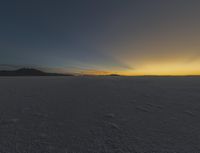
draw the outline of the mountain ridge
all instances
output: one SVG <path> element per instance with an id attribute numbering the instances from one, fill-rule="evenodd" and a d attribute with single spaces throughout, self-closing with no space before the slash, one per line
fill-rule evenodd
<path id="1" fill-rule="evenodd" d="M 20 69 L 12 70 L 0 70 L 0 76 L 73 76 L 72 74 L 68 74 L 54 73 L 45 72 L 34 68 L 18 68 Z"/>

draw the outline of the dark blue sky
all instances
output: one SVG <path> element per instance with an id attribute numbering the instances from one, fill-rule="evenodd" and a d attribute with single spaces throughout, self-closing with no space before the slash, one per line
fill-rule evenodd
<path id="1" fill-rule="evenodd" d="M 0 5 L 0 63 L 3 68 L 6 65 L 13 66 L 33 66 L 49 68 L 58 71 L 66 72 L 71 71 L 75 72 L 95 70 L 96 71 L 109 71 L 116 72 L 129 71 L 133 72 L 139 69 L 141 64 L 144 68 L 148 61 L 151 65 L 155 60 L 159 62 L 161 58 L 165 61 L 172 59 L 182 62 L 194 59 L 198 61 L 195 57 L 199 56 L 200 20 L 200 1 L 196 0 L 101 0 L 36 0 L 32 1 L 26 0 L 1 0 Z"/>

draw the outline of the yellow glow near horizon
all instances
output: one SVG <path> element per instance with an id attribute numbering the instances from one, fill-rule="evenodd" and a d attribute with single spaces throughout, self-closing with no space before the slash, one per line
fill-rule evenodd
<path id="1" fill-rule="evenodd" d="M 113 70 L 108 71 L 94 70 L 87 71 L 83 71 L 83 74 L 99 75 L 103 75 L 116 74 L 130 76 L 140 76 L 147 75 L 170 76 L 175 76 L 194 75 L 200 75 L 200 61 L 192 62 L 188 63 L 180 62 L 168 62 L 164 61 L 164 62 L 159 61 L 157 62 L 153 61 L 155 62 L 144 63 L 140 65 L 136 68 L 132 70 L 122 70 L 116 71 L 118 70 L 113 71 Z"/>
<path id="2" fill-rule="evenodd" d="M 200 75 L 200 63 L 195 63 L 197 62 L 191 63 L 166 63 L 159 62 L 155 64 L 147 64 L 140 67 L 132 71 L 126 72 L 124 72 L 124 75 L 171 75 L 175 76 L 182 75 Z"/>

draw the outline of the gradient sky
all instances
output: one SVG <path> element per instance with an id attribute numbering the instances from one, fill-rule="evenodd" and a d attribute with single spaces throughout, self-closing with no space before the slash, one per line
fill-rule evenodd
<path id="1" fill-rule="evenodd" d="M 200 74 L 200 0 L 36 0 L 32 1 L 28 0 L 2 0 L 0 3 L 0 68 L 14 68 L 24 66 L 39 67 L 49 71 L 82 73 L 87 74 L 102 74 L 117 73 L 127 75 L 187 75 Z"/>

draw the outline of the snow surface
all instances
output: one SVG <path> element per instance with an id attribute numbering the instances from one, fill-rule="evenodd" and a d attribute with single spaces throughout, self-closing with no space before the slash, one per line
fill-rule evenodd
<path id="1" fill-rule="evenodd" d="M 0 77 L 0 153 L 200 153 L 200 78 L 196 77 Z"/>

